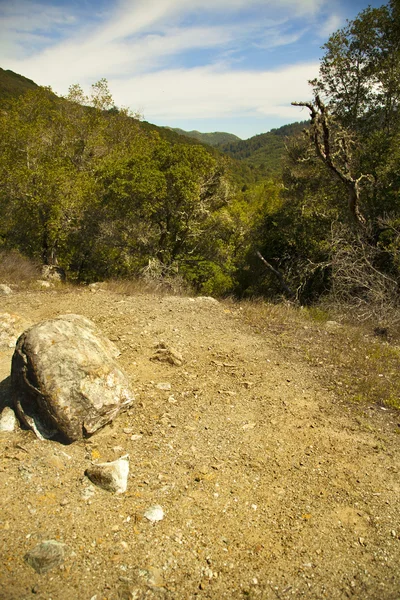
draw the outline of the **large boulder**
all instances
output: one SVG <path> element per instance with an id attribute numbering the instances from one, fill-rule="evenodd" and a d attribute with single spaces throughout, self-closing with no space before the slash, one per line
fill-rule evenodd
<path id="1" fill-rule="evenodd" d="M 12 361 L 11 379 L 14 403 L 19 418 L 41 438 L 56 439 L 66 444 L 91 435 L 97 430 L 113 420 L 120 411 L 128 407 L 134 401 L 126 377 L 119 368 L 115 360 L 119 353 L 114 344 L 102 336 L 92 321 L 78 315 L 65 315 L 45 321 L 35 325 L 23 333 L 18 339 Z"/>

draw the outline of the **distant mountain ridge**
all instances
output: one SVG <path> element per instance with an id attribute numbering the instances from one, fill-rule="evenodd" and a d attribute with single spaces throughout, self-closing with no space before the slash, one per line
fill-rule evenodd
<path id="1" fill-rule="evenodd" d="M 222 132 L 202 133 L 196 130 L 188 131 L 183 130 L 179 128 L 175 128 L 167 127 L 168 129 L 172 130 L 181 135 L 192 138 L 196 139 L 201 142 L 208 144 L 212 146 L 217 146 L 223 144 L 227 144 L 239 141 L 242 139 L 232 133 Z"/>

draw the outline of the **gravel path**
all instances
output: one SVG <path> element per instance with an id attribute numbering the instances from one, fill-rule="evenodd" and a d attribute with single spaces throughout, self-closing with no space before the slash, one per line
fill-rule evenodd
<path id="1" fill-rule="evenodd" d="M 29 324 L 70 311 L 91 318 L 121 350 L 120 365 L 130 378 L 136 401 L 131 409 L 87 441 L 66 446 L 38 440 L 28 430 L 0 434 L 0 599 L 104 600 L 124 599 L 257 598 L 279 600 L 292 598 L 398 600 L 400 596 L 400 502 L 398 414 L 376 408 L 348 406 L 322 387 L 309 365 L 278 348 L 273 334 L 259 335 L 242 321 L 240 307 L 204 298 L 159 297 L 150 295 L 124 296 L 101 290 L 20 292 L 1 298 L 0 313 L 16 314 L 15 327 L 21 331 Z M 83 474 L 92 461 L 110 461 L 128 453 L 130 457 L 128 492 L 117 496 L 93 486 Z M 45 539 L 65 543 L 65 561 L 61 566 L 39 575 L 24 559 L 25 554 Z M 0 350 L 0 399 L 9 399 L 9 373 L 12 350 L 4 343 Z M 160 341 L 174 348 L 184 359 L 182 366 L 151 360 Z M 143 515 L 154 504 L 163 507 L 164 519 L 153 524 Z"/>

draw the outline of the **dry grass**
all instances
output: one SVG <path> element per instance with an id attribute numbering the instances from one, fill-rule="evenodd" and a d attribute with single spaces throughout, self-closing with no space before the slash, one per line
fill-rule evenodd
<path id="1" fill-rule="evenodd" d="M 26 284 L 37 280 L 40 276 L 40 269 L 39 265 L 15 251 L 2 251 L 0 254 L 0 282 L 7 284 L 18 284 L 22 283 Z"/>
<path id="2" fill-rule="evenodd" d="M 386 331 L 374 332 L 372 325 L 343 323 L 332 319 L 332 315 L 320 308 L 302 309 L 289 304 L 269 304 L 259 301 L 241 303 L 243 317 L 259 333 L 268 337 L 273 336 L 282 351 L 291 352 L 313 366 L 327 387 L 336 391 L 348 400 L 400 409 L 400 348 L 393 339 L 385 339 Z"/>
<path id="3" fill-rule="evenodd" d="M 179 278 L 153 279 L 141 277 L 136 279 L 128 280 L 110 280 L 97 284 L 102 288 L 115 293 L 132 296 L 140 294 L 149 294 L 168 295 L 185 296 L 190 295 L 190 289 L 184 281 Z"/>

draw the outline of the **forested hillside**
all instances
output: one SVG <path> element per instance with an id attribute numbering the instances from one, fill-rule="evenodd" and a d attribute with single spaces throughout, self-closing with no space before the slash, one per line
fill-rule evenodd
<path id="1" fill-rule="evenodd" d="M 219 144 L 217 148 L 234 159 L 243 161 L 253 172 L 254 176 L 258 179 L 270 177 L 277 177 L 281 178 L 284 158 L 285 158 L 286 150 L 285 144 L 288 138 L 298 134 L 308 126 L 309 121 L 304 121 L 286 125 L 276 129 L 273 129 L 269 132 L 257 135 L 245 140 L 240 140 Z"/>
<path id="2" fill-rule="evenodd" d="M 183 130 L 179 128 L 171 128 L 172 130 L 181 135 L 192 138 L 212 146 L 217 146 L 222 144 L 226 144 L 232 142 L 240 141 L 239 137 L 235 135 L 230 133 L 222 132 L 202 133 L 196 130 L 188 131 Z"/>
<path id="3" fill-rule="evenodd" d="M 312 84 L 313 101 L 292 98 L 310 115 L 310 122 L 295 124 L 221 148 L 226 154 L 164 128 L 157 128 L 116 107 L 105 79 L 95 84 L 88 99 L 77 84 L 62 101 L 45 88 L 35 88 L 6 102 L 0 116 L 0 200 L 1 204 L 0 247 L 6 251 L 14 249 L 43 262 L 57 262 L 67 270 L 71 279 L 90 281 L 105 278 L 132 278 L 145 274 L 165 280 L 179 278 L 200 293 L 276 297 L 284 296 L 306 304 L 327 296 L 352 305 L 368 316 L 375 305 L 380 310 L 398 305 L 400 276 L 400 151 L 399 103 L 400 99 L 400 18 L 398 4 L 393 0 L 378 9 L 369 8 L 330 37 L 325 46 L 319 76 Z"/>

